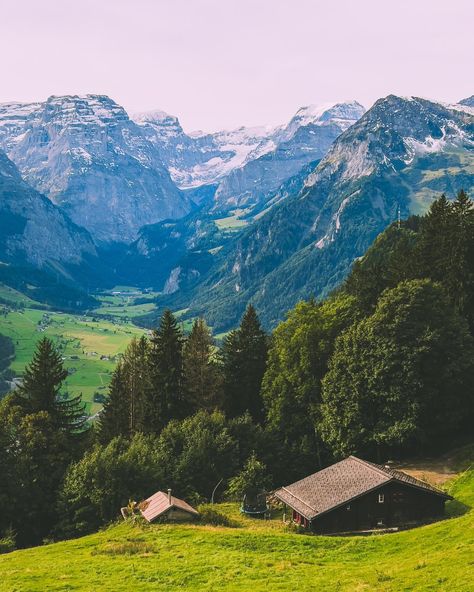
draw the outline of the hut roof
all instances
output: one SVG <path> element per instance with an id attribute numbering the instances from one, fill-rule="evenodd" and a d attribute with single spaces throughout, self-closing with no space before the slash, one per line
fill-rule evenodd
<path id="1" fill-rule="evenodd" d="M 168 495 L 169 494 L 159 491 L 154 494 L 139 504 L 139 508 L 142 515 L 148 522 L 151 522 L 167 512 L 172 508 L 176 508 L 194 515 L 198 515 L 198 512 L 193 507 L 183 500 L 182 500 L 171 495 L 171 502 Z"/>
<path id="2" fill-rule="evenodd" d="M 398 482 L 424 490 L 451 500 L 451 496 L 420 480 L 410 476 L 403 472 L 359 459 L 353 455 L 339 462 L 290 485 L 281 488 L 275 492 L 275 496 L 306 518 L 311 520 L 368 492 L 390 482 Z"/>

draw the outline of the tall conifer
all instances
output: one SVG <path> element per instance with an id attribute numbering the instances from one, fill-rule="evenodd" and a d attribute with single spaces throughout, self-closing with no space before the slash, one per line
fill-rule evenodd
<path id="1" fill-rule="evenodd" d="M 211 411 L 219 406 L 219 398 L 221 386 L 221 373 L 216 358 L 215 344 L 211 332 L 204 319 L 200 318 L 195 320 L 191 331 L 185 342 L 183 351 L 186 398 L 192 411 L 203 409 Z"/>
<path id="2" fill-rule="evenodd" d="M 255 309 L 252 305 L 248 305 L 238 329 L 230 333 L 224 340 L 222 352 L 224 379 L 224 409 L 229 417 L 235 417 L 248 411 L 256 421 L 263 421 L 263 405 L 261 393 L 261 386 L 266 364 L 268 344 L 266 335 L 262 328 Z"/>
<path id="3" fill-rule="evenodd" d="M 113 374 L 109 389 L 108 397 L 104 404 L 100 417 L 99 424 L 99 435 L 101 442 L 107 443 L 117 436 L 129 434 L 129 394 L 126 387 L 125 374 L 120 361 Z"/>
<path id="4" fill-rule="evenodd" d="M 15 392 L 15 398 L 26 412 L 32 414 L 43 411 L 48 413 L 56 427 L 70 434 L 76 434 L 82 431 L 87 420 L 80 396 L 65 400 L 60 398 L 60 389 L 68 373 L 64 367 L 60 354 L 55 348 L 51 340 L 45 337 L 39 341 L 31 363 L 26 367 L 21 385 Z"/>
<path id="5" fill-rule="evenodd" d="M 183 345 L 183 335 L 175 317 L 170 310 L 165 310 L 160 320 L 158 329 L 154 330 L 151 339 L 150 366 L 150 389 L 147 401 L 146 415 L 148 431 L 159 433 L 171 419 L 180 418 L 188 414 L 184 406 Z"/>

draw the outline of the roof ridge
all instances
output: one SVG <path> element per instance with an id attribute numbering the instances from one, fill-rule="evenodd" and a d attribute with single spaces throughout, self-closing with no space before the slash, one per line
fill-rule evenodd
<path id="1" fill-rule="evenodd" d="M 351 454 L 349 458 L 351 458 L 357 461 L 361 464 L 383 475 L 388 478 L 392 478 L 394 477 L 390 474 L 389 470 L 384 469 L 382 466 L 372 462 L 361 459 Z"/>

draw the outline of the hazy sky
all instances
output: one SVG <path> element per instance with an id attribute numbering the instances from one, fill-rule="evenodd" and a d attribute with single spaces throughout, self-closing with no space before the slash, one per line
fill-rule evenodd
<path id="1" fill-rule="evenodd" d="M 274 124 L 286 121 L 301 105 L 354 98 L 369 107 L 378 97 L 391 93 L 422 96 L 452 102 L 474 93 L 474 46 L 472 35 L 474 2 L 469 0 L 102 0 L 0 0 L 0 102 L 44 100 L 49 95 L 99 93 L 107 94 L 132 112 L 159 108 L 177 115 L 186 130 L 200 129 L 211 130 L 242 125 Z"/>

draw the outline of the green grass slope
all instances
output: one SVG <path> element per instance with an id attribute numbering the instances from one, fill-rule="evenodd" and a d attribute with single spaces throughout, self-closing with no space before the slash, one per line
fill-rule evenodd
<path id="1" fill-rule="evenodd" d="M 236 504 L 224 504 L 219 508 L 237 522 L 234 528 L 190 525 L 133 526 L 123 523 L 96 534 L 79 539 L 16 552 L 0 557 L 0 591 L 5 592 L 72 591 L 113 592 L 163 590 L 200 590 L 270 591 L 309 590 L 350 592 L 375 591 L 385 592 L 424 591 L 469 592 L 474 588 L 474 479 L 472 467 L 452 482 L 449 489 L 456 499 L 447 506 L 450 519 L 401 533 L 364 537 L 328 537 L 299 535 L 288 530 L 279 519 L 263 522 L 240 517 Z"/>
<path id="2" fill-rule="evenodd" d="M 0 285 L 0 296 L 3 300 L 0 304 L 0 333 L 12 339 L 15 350 L 15 357 L 11 364 L 11 369 L 20 377 L 26 365 L 31 361 L 37 342 L 45 336 L 51 339 L 60 350 L 65 366 L 70 372 L 63 385 L 63 391 L 68 392 L 70 396 L 82 395 L 88 413 L 95 414 L 103 405 L 94 401 L 94 394 L 105 395 L 119 354 L 123 353 L 130 340 L 135 336 L 141 336 L 144 331 L 129 322 L 118 318 L 107 320 L 91 314 L 85 315 L 58 312 L 51 310 L 42 310 L 35 308 L 36 303 L 27 299 L 18 293 Z M 4 303 L 21 304 L 25 308 L 16 308 Z"/>

